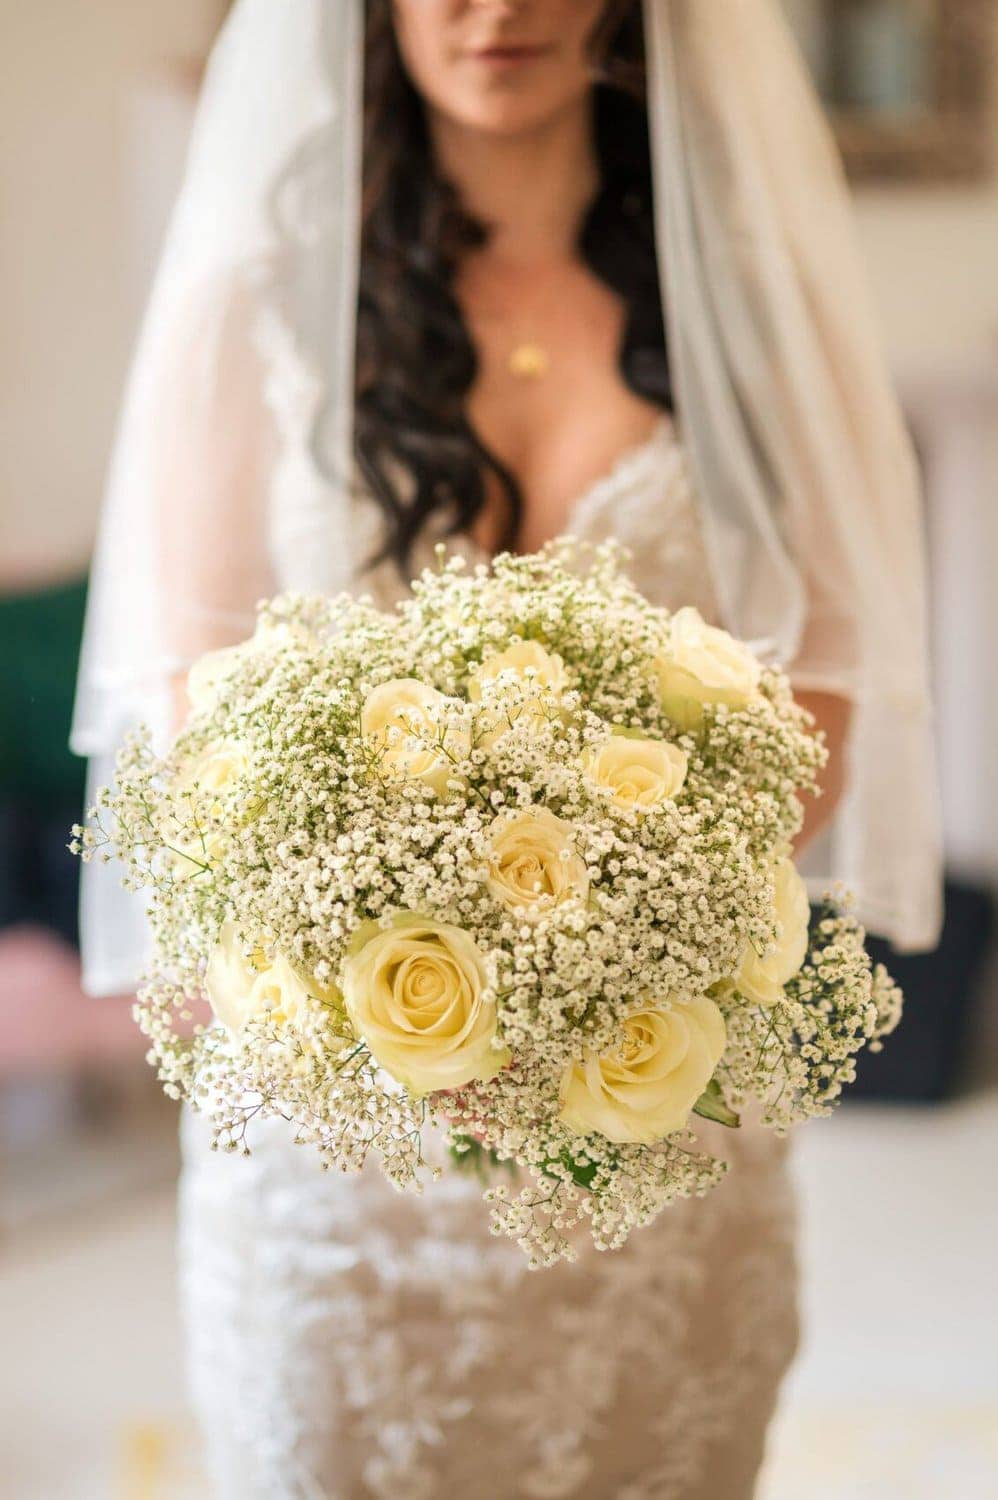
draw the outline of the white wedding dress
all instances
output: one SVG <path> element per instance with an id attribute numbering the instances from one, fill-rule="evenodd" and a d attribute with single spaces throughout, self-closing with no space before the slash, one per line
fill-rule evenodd
<path id="1" fill-rule="evenodd" d="M 450 1173 L 420 1196 L 394 1192 L 373 1162 L 359 1177 L 324 1172 L 281 1120 L 257 1125 L 249 1160 L 210 1151 L 207 1124 L 189 1112 L 182 1124 L 185 1162 L 181 1190 L 181 1277 L 193 1393 L 216 1497 L 231 1500 L 742 1500 L 752 1495 L 769 1419 L 796 1341 L 794 1215 L 782 1143 L 761 1129 L 704 1127 L 701 1138 L 732 1164 L 725 1181 L 705 1199 L 674 1205 L 615 1253 L 599 1253 L 580 1239 L 578 1262 L 531 1274 L 518 1247 L 490 1235 L 480 1186 L 471 1175 Z M 682 447 L 664 421 L 651 440 L 630 452 L 574 506 L 568 530 L 592 541 L 614 535 L 633 549 L 631 576 L 654 602 L 717 613 Z M 388 608 L 401 587 L 389 564 L 358 581 Z M 378 519 L 371 501 L 357 500 L 355 555 L 365 556 Z"/>

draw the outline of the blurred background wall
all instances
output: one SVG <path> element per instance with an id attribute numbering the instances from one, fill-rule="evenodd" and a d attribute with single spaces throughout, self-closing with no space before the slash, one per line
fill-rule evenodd
<path id="1" fill-rule="evenodd" d="M 988 181 L 972 186 L 863 186 L 855 192 L 858 222 L 891 353 L 900 373 L 938 363 L 952 367 L 963 360 L 998 359 L 998 277 L 995 266 L 998 243 L 998 182 Z M 992 123 L 993 149 L 998 153 L 998 118 Z"/>
<path id="2" fill-rule="evenodd" d="M 146 98 L 169 100 L 172 78 L 179 81 L 206 47 L 221 14 L 220 0 L 99 0 L 85 5 L 56 0 L 0 0 L 2 79 L 0 96 L 0 327 L 0 558 L 6 575 L 67 576 L 87 566 L 113 422 L 141 295 L 150 222 L 171 190 L 181 136 L 171 134 L 168 103 L 160 126 L 144 127 Z"/>

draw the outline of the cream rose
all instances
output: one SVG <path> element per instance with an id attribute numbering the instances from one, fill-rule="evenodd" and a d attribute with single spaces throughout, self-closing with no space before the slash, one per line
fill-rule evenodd
<path id="1" fill-rule="evenodd" d="M 726 1047 L 726 1032 L 723 1016 L 714 1001 L 705 996 L 691 1001 L 664 1006 L 653 1004 L 625 1020 L 620 1046 L 601 1056 L 591 1051 L 566 1069 L 562 1082 L 560 1119 L 578 1135 L 599 1134 L 619 1144 L 651 1144 L 686 1126 L 691 1111 L 709 1083 Z"/>
<path id="2" fill-rule="evenodd" d="M 293 643 L 306 650 L 315 646 L 315 637 L 301 624 L 272 619 L 265 615 L 259 621 L 252 637 L 233 646 L 219 649 L 205 654 L 192 665 L 186 679 L 186 694 L 192 711 L 198 713 L 211 711 L 217 704 L 222 683 L 247 658 Z"/>
<path id="3" fill-rule="evenodd" d="M 181 768 L 173 782 L 174 819 L 162 830 L 175 879 L 185 879 L 201 871 L 216 855 L 222 840 L 221 824 L 228 810 L 228 804 L 240 780 L 250 770 L 250 761 L 243 746 L 233 740 L 219 740 L 210 744 Z M 197 832 L 191 828 L 195 817 L 201 825 Z"/>
<path id="4" fill-rule="evenodd" d="M 735 986 L 747 998 L 765 1006 L 773 1005 L 783 998 L 784 986 L 800 971 L 808 951 L 810 910 L 806 886 L 790 858 L 786 857 L 776 861 L 773 869 L 774 889 L 773 920 L 779 927 L 776 949 L 761 957 L 750 943 L 746 947 L 739 972 L 735 977 Z"/>
<path id="5" fill-rule="evenodd" d="M 458 927 L 405 913 L 388 929 L 375 928 L 372 935 L 363 935 L 360 945 L 344 965 L 342 984 L 344 1004 L 352 1024 L 380 1066 L 411 1091 L 418 1094 L 458 1088 L 474 1080 L 488 1082 L 509 1062 L 509 1050 L 494 1045 L 497 1029 L 495 1002 L 486 998 L 487 980 L 483 956 L 469 935 Z"/>
<path id="6" fill-rule="evenodd" d="M 487 659 L 468 677 L 468 695 L 471 702 L 493 704 L 496 728 L 486 733 L 486 740 L 526 715 L 527 721 L 545 721 L 570 685 L 563 660 L 534 641 L 522 641 Z"/>
<path id="7" fill-rule="evenodd" d="M 224 680 L 253 649 L 253 641 L 247 641 L 239 645 L 210 652 L 198 659 L 189 670 L 186 682 L 186 693 L 192 711 L 198 713 L 211 711 L 217 704 L 220 688 Z"/>
<path id="8" fill-rule="evenodd" d="M 422 781 L 441 794 L 446 793 L 448 781 L 455 776 L 454 761 L 464 760 L 470 749 L 470 732 L 453 722 L 457 702 L 415 678 L 403 678 L 381 684 L 369 693 L 362 708 L 361 730 L 382 752 L 381 765 L 396 778 Z"/>
<path id="9" fill-rule="evenodd" d="M 724 630 L 707 625 L 694 607 L 684 607 L 671 618 L 667 643 L 654 663 L 662 706 L 669 718 L 685 731 L 697 730 L 702 723 L 704 705 L 722 704 L 732 708 L 743 708 L 758 692 L 761 673 L 760 663 L 747 648 Z"/>
<path id="10" fill-rule="evenodd" d="M 585 864 L 576 851 L 574 830 L 571 825 L 541 806 L 514 815 L 500 816 L 492 826 L 489 851 L 488 887 L 501 903 L 526 915 L 537 915 L 572 897 L 587 898 L 590 878 Z"/>
<path id="11" fill-rule="evenodd" d="M 242 940 L 237 925 L 231 920 L 224 923 L 207 965 L 204 982 L 206 995 L 215 1015 L 233 1035 L 238 1036 L 251 1018 L 266 1017 L 278 1023 L 294 1022 L 300 1019 L 310 1000 L 310 991 L 306 983 L 284 955 L 278 951 L 269 959 L 262 948 L 248 950 Z"/>
<path id="12" fill-rule="evenodd" d="M 688 768 L 688 756 L 679 748 L 666 741 L 650 740 L 616 732 L 604 745 L 588 750 L 583 757 L 583 769 L 591 782 L 609 793 L 610 799 L 619 806 L 645 812 L 676 796 L 684 784 Z"/>

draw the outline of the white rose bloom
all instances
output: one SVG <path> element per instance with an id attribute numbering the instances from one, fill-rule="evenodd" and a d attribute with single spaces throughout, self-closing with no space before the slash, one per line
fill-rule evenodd
<path id="1" fill-rule="evenodd" d="M 196 787 L 203 792 L 216 792 L 220 798 L 232 790 L 234 783 L 248 771 L 250 762 L 245 749 L 237 740 L 217 740 L 209 744 L 196 756 L 182 767 L 173 784 L 175 791 L 182 792 L 192 790 Z"/>
<path id="2" fill-rule="evenodd" d="M 486 742 L 525 715 L 527 722 L 547 720 L 551 714 L 570 685 L 563 659 L 534 641 L 522 641 L 483 661 L 468 678 L 468 698 L 474 703 L 483 703 L 492 707 L 496 726 L 484 736 Z"/>
<path id="3" fill-rule="evenodd" d="M 229 801 L 239 781 L 250 770 L 250 761 L 243 746 L 233 740 L 219 740 L 210 744 L 181 768 L 172 785 L 174 810 L 171 822 L 161 830 L 175 879 L 185 879 L 201 871 L 214 857 L 222 840 L 221 825 L 229 810 Z M 193 803 L 197 799 L 197 815 L 202 823 L 199 833 L 192 831 Z"/>
<path id="4" fill-rule="evenodd" d="M 583 758 L 583 768 L 590 781 L 610 794 L 610 800 L 622 807 L 645 811 L 675 797 L 684 785 L 688 768 L 688 757 L 680 748 L 666 741 L 645 739 L 617 733 L 602 746 L 587 751 Z"/>
<path id="5" fill-rule="evenodd" d="M 191 710 L 195 713 L 209 712 L 214 708 L 218 700 L 220 686 L 223 681 L 253 649 L 253 641 L 248 641 L 236 646 L 207 653 L 196 661 L 189 670 L 186 683 L 186 691 Z"/>
<path id="6" fill-rule="evenodd" d="M 376 929 L 345 962 L 342 979 L 343 1000 L 354 1029 L 383 1069 L 416 1095 L 458 1088 L 475 1080 L 487 1083 L 509 1062 L 509 1050 L 494 1046 L 497 1029 L 495 1001 L 486 998 L 487 982 L 484 957 L 469 935 L 458 927 L 405 913 L 388 929 Z"/>
<path id="7" fill-rule="evenodd" d="M 272 648 L 293 644 L 306 651 L 314 649 L 318 643 L 318 637 L 301 620 L 290 620 L 264 613 L 259 618 L 251 644 L 256 648 Z"/>
<path id="8" fill-rule="evenodd" d="M 230 920 L 223 924 L 218 941 L 209 958 L 205 976 L 205 992 L 214 1014 L 232 1034 L 238 1036 L 251 1018 L 266 1016 L 277 1023 L 294 1022 L 301 1018 L 310 1001 L 310 992 L 306 983 L 284 955 L 278 952 L 268 959 L 261 948 L 248 953 L 241 940 L 237 924 Z"/>
<path id="9" fill-rule="evenodd" d="M 585 900 L 589 890 L 589 876 L 585 863 L 576 851 L 574 828 L 542 806 L 513 815 L 501 815 L 492 826 L 490 841 L 488 886 L 499 902 L 526 915 L 538 915 L 573 897 Z"/>
<path id="10" fill-rule="evenodd" d="M 762 669 L 760 663 L 748 648 L 724 630 L 707 625 L 694 607 L 684 607 L 671 618 L 667 644 L 657 657 L 654 665 L 663 709 L 671 720 L 685 731 L 697 730 L 702 723 L 704 706 L 722 704 L 735 709 L 744 707 L 758 692 Z"/>
<path id="11" fill-rule="evenodd" d="M 361 730 L 381 751 L 381 765 L 392 776 L 424 782 L 441 794 L 446 794 L 448 781 L 456 776 L 454 762 L 465 759 L 470 750 L 470 731 L 453 721 L 459 703 L 413 677 L 385 682 L 369 692 L 362 709 Z"/>
<path id="12" fill-rule="evenodd" d="M 579 1135 L 599 1134 L 619 1144 L 652 1144 L 685 1127 L 693 1107 L 709 1083 L 726 1047 L 726 1032 L 723 1016 L 714 1001 L 705 996 L 692 1001 L 665 1006 L 653 1004 L 625 1021 L 620 1046 L 600 1056 L 592 1051 L 567 1068 L 561 1084 L 561 1120 Z"/>
<path id="13" fill-rule="evenodd" d="M 784 987 L 800 970 L 808 952 L 810 911 L 806 885 L 788 856 L 775 862 L 773 871 L 774 885 L 773 919 L 781 927 L 775 950 L 762 958 L 750 944 L 746 946 L 740 970 L 735 977 L 736 988 L 747 998 L 765 1006 L 773 1005 L 783 998 Z"/>
<path id="14" fill-rule="evenodd" d="M 193 664 L 188 673 L 186 684 L 187 697 L 193 713 L 210 712 L 218 703 L 220 685 L 246 658 L 273 650 L 281 645 L 295 644 L 305 650 L 315 648 L 316 638 L 301 624 L 272 619 L 265 615 L 259 619 L 254 636 L 233 646 L 206 653 Z"/>

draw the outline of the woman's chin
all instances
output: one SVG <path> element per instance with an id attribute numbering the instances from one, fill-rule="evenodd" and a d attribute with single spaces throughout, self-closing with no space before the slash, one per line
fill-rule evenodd
<path id="1" fill-rule="evenodd" d="M 452 127 L 473 134 L 507 140 L 526 139 L 541 134 L 552 128 L 569 108 L 578 108 L 578 99 L 553 101 L 549 89 L 524 88 L 525 80 L 496 77 L 479 89 L 469 90 L 465 97 L 448 100 L 446 107 L 437 106 L 437 111 Z"/>

